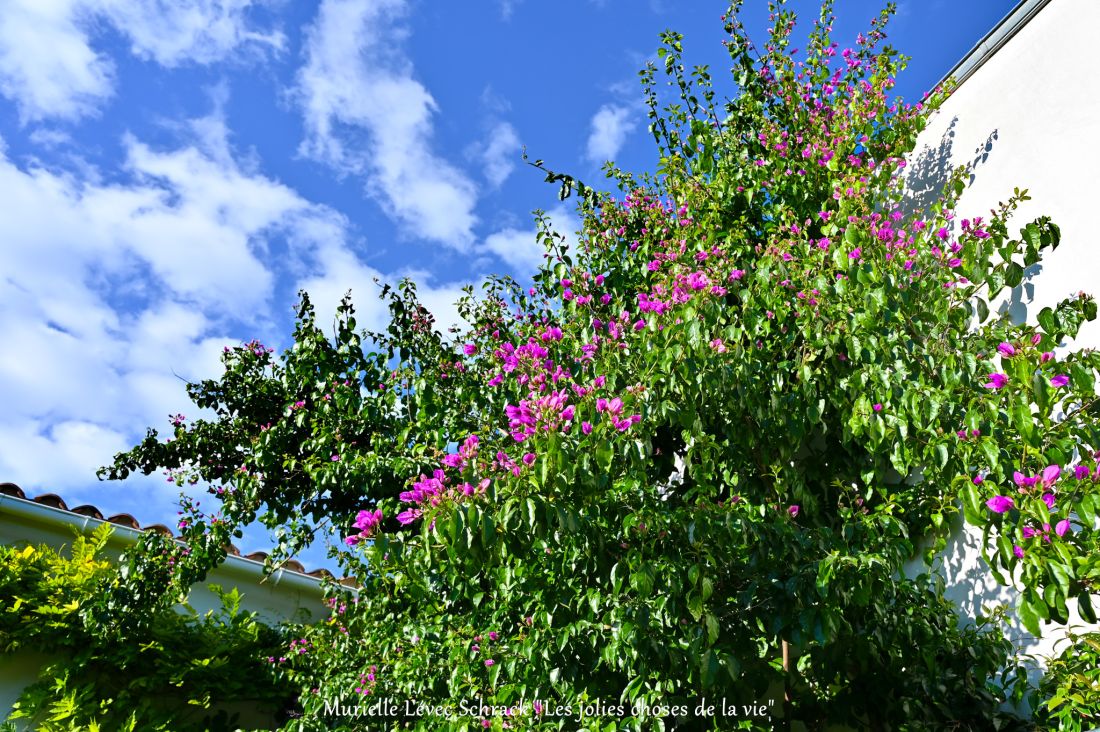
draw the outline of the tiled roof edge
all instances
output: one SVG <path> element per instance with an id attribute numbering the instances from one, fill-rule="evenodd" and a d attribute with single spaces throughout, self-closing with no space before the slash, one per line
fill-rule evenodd
<path id="1" fill-rule="evenodd" d="M 87 504 L 70 509 L 62 497 L 54 493 L 43 493 L 30 497 L 17 484 L 6 482 L 0 484 L 0 496 L 5 496 L 94 521 L 109 523 L 136 531 L 155 531 L 177 539 L 169 527 L 162 524 L 152 524 L 143 527 L 132 515 L 124 513 L 117 514 L 107 517 L 95 505 Z M 334 576 L 327 569 L 318 568 L 308 572 L 298 560 L 290 559 L 280 565 L 280 569 L 319 582 L 324 578 Z M 230 545 L 227 557 L 260 565 L 262 565 L 268 554 L 259 550 L 243 556 L 236 546 Z M 345 580 L 336 580 L 342 584 L 347 584 Z"/>

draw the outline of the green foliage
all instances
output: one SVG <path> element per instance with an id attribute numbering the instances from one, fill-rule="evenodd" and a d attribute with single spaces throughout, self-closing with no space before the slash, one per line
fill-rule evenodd
<path id="1" fill-rule="evenodd" d="M 384 333 L 358 333 L 349 297 L 340 304 L 330 340 L 304 292 L 292 348 L 277 356 L 256 341 L 226 352 L 223 378 L 189 386 L 191 398 L 216 417 L 175 425 L 169 442 L 154 432 L 101 473 L 111 479 L 168 468 L 182 481 L 206 483 L 220 508 L 209 515 L 188 504 L 181 525 L 191 552 L 151 540 L 130 558 L 103 623 L 124 626 L 135 605 L 188 585 L 223 558 L 226 541 L 256 516 L 278 534 L 283 557 L 334 527 L 350 547 L 333 553 L 362 586 L 356 599 L 334 594 L 330 621 L 304 629 L 283 667 L 300 692 L 302 715 L 289 729 L 358 728 L 341 708 L 379 701 L 371 725 L 425 729 L 519 726 L 528 729 L 770 728 L 778 717 L 820 730 L 835 722 L 868 729 L 1004 728 L 1020 722 L 1001 712 L 1010 648 L 994 623 L 959 631 L 938 583 L 902 573 L 922 539 L 932 565 L 958 513 L 985 529 L 992 576 L 1021 586 L 1018 616 L 1035 632 L 1041 621 L 1064 621 L 1071 598 L 1087 619 L 1099 570 L 1095 524 L 1100 484 L 1072 464 L 1100 448 L 1094 414 L 1098 353 L 1051 354 L 1097 313 L 1093 299 L 1079 295 L 1039 314 L 1039 328 L 991 315 L 988 303 L 1059 243 L 1058 227 L 1041 217 L 1012 238 L 1008 222 L 1027 192 L 1017 190 L 986 219 L 955 217 L 965 171 L 953 173 L 939 201 L 927 211 L 909 210 L 904 183 L 905 157 L 945 93 L 911 106 L 889 93 L 905 60 L 884 43 L 888 8 L 851 50 L 836 52 L 827 1 L 800 58 L 789 49 L 795 16 L 778 2 L 766 44 L 753 45 L 732 8 L 725 19 L 734 88 L 725 102 L 706 67 L 685 72 L 681 36 L 668 32 L 658 55 L 675 99 L 667 101 L 654 64 L 640 73 L 658 154 L 657 175 L 634 176 L 608 165 L 618 198 L 533 162 L 564 197 L 577 192 L 584 226 L 572 250 L 539 219 L 547 257 L 529 290 L 497 277 L 459 303 L 468 326 L 444 337 L 407 283 L 383 290 L 393 321 Z M 724 700 L 733 710 L 701 715 L 704 700 Z M 605 711 L 577 718 L 591 704 Z"/>
<path id="2" fill-rule="evenodd" d="M 1049 662 L 1046 672 L 1032 701 L 1037 708 L 1037 720 L 1048 727 L 1075 732 L 1096 728 L 1100 723 L 1100 633 L 1095 632 L 1078 634 L 1070 632 L 1068 636 L 1068 645 L 1060 655 Z"/>
<path id="3" fill-rule="evenodd" d="M 240 597 L 236 590 L 226 593 L 211 585 L 222 600 L 223 610 L 198 616 L 164 608 L 153 613 L 138 633 L 107 633 L 95 626 L 95 608 L 109 588 L 119 580 L 117 567 L 97 555 L 106 544 L 111 528 L 104 523 L 89 539 L 78 535 L 68 557 L 48 547 L 0 548 L 0 653 L 9 654 L 33 651 L 49 659 L 39 672 L 37 682 L 24 689 L 8 721 L 46 731 L 93 730 L 235 730 L 238 711 L 258 709 L 274 714 L 288 702 L 290 688 L 266 659 L 282 645 L 280 634 L 239 609 Z"/>

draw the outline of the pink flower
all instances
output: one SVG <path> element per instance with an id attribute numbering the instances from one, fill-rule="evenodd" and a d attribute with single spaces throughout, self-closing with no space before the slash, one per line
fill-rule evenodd
<path id="1" fill-rule="evenodd" d="M 883 408 L 883 406 L 881 403 L 877 403 L 873 405 L 873 410 L 876 412 L 881 412 Z"/>
<path id="2" fill-rule="evenodd" d="M 582 434 L 587 435 L 591 433 L 593 428 L 591 423 L 587 421 L 583 421 L 581 425 Z"/>
<path id="3" fill-rule="evenodd" d="M 731 272 L 729 279 L 730 281 L 734 281 L 742 279 L 745 274 L 745 270 L 740 269 L 736 269 Z"/>
<path id="4" fill-rule="evenodd" d="M 417 509 L 408 509 L 396 515 L 397 522 L 403 525 L 409 524 L 416 520 L 421 515 L 421 511 Z"/>
<path id="5" fill-rule="evenodd" d="M 1064 536 L 1068 532 L 1070 531 L 1070 523 L 1069 519 L 1064 519 L 1058 523 L 1055 528 L 1055 533 L 1060 537 Z"/>
<path id="6" fill-rule="evenodd" d="M 383 517 L 382 509 L 377 509 L 372 512 L 364 510 L 359 512 L 354 522 L 354 526 L 367 536 L 371 535 L 381 522 Z"/>
<path id="7" fill-rule="evenodd" d="M 1084 465 L 1077 465 L 1074 472 L 1076 479 L 1081 480 L 1088 478 L 1090 474 L 1090 468 Z"/>
<path id="8" fill-rule="evenodd" d="M 1041 363 L 1046 363 L 1054 358 L 1053 352 L 1045 352 L 1041 354 Z"/>
<path id="9" fill-rule="evenodd" d="M 522 457 L 522 461 L 529 466 L 534 463 L 536 459 L 536 455 L 533 453 L 527 453 Z"/>
<path id="10" fill-rule="evenodd" d="M 998 345 L 997 349 L 1003 357 L 1010 357 L 1015 355 L 1016 351 L 1015 347 L 1011 344 L 1007 342 L 1003 342 Z"/>
<path id="11" fill-rule="evenodd" d="M 1069 383 L 1069 377 L 1063 374 L 1061 375 L 1056 375 L 1050 379 L 1050 385 L 1055 388 L 1059 388 L 1065 386 Z"/>
<path id="12" fill-rule="evenodd" d="M 1008 383 L 1008 376 L 1003 373 L 991 373 L 988 375 L 989 381 L 983 385 L 983 387 L 994 390 L 1003 388 Z"/>
<path id="13" fill-rule="evenodd" d="M 485 667 L 491 667 L 495 665 L 495 661 L 492 659 L 486 659 L 484 663 Z"/>
<path id="14" fill-rule="evenodd" d="M 1059 465 L 1048 465 L 1043 471 L 1041 475 L 1041 480 L 1044 487 L 1050 487 L 1057 480 L 1061 472 Z"/>
<path id="15" fill-rule="evenodd" d="M 1014 507 L 1014 503 L 1013 498 L 999 495 L 989 499 L 986 503 L 987 507 L 992 511 L 999 514 L 1004 513 Z"/>
<path id="16" fill-rule="evenodd" d="M 848 255 L 850 259 L 854 260 L 858 260 L 861 256 L 861 248 L 857 247 L 851 251 Z"/>
<path id="17" fill-rule="evenodd" d="M 788 509 L 789 515 L 793 518 L 798 516 L 800 511 L 800 505 L 791 505 Z"/>
<path id="18" fill-rule="evenodd" d="M 1022 559 L 1025 554 L 1024 550 L 1019 546 L 1015 545 L 1013 549 L 1013 552 L 1016 557 Z"/>
<path id="19" fill-rule="evenodd" d="M 972 478 L 972 482 L 975 486 L 980 485 L 981 485 L 983 481 L 983 477 L 979 474 L 980 475 L 976 475 Z"/>
<path id="20" fill-rule="evenodd" d="M 476 344 L 469 343 L 465 344 L 463 348 L 465 355 L 470 356 L 474 356 L 477 352 L 477 348 Z"/>
<path id="21" fill-rule="evenodd" d="M 1054 510 L 1055 506 L 1055 496 L 1051 493 L 1046 493 L 1042 495 L 1042 500 L 1046 505 L 1049 510 Z"/>
<path id="22" fill-rule="evenodd" d="M 490 631 L 488 635 L 491 641 L 495 641 L 498 640 L 499 634 L 495 631 Z"/>
<path id="23" fill-rule="evenodd" d="M 331 461 L 335 462 L 340 460 L 340 459 L 339 455 L 335 454 L 334 453 L 331 457 Z"/>

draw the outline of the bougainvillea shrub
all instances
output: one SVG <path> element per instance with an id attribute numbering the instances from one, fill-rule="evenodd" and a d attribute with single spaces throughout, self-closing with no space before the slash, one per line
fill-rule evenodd
<path id="1" fill-rule="evenodd" d="M 1097 577 L 1095 377 L 1100 358 L 1092 352 L 1054 354 L 1097 309 L 1090 296 L 1074 296 L 1025 325 L 989 310 L 1060 237 L 1056 225 L 1041 218 L 1012 235 L 1008 220 L 1027 192 L 1016 190 L 993 212 L 955 212 L 965 179 L 958 170 L 932 208 L 913 210 L 905 195 L 906 154 L 947 91 L 906 102 L 891 92 L 905 61 L 885 43 L 889 7 L 847 49 L 832 40 L 832 4 L 826 2 L 802 50 L 792 49 L 795 17 L 782 3 L 773 7 L 768 38 L 755 46 L 738 19 L 739 2 L 723 18 L 733 77 L 717 85 L 705 68 L 684 70 L 680 35 L 665 33 L 658 62 L 641 73 L 657 155 L 653 175 L 606 169 L 618 192 L 606 195 L 534 161 L 565 197 L 576 192 L 584 225 L 572 249 L 540 219 L 547 259 L 529 287 L 495 277 L 460 303 L 466 326 L 442 335 L 408 283 L 382 290 L 393 319 L 384 333 L 359 332 L 350 298 L 340 304 L 332 337 L 303 292 L 293 347 L 280 355 L 256 342 L 226 350 L 224 376 L 187 387 L 196 405 L 216 416 L 190 422 L 178 415 L 167 440 L 154 431 L 102 472 L 111 479 L 166 469 L 174 480 L 209 485 L 209 506 L 187 503 L 179 525 L 190 546 L 186 555 L 157 539 L 130 559 L 129 582 L 105 601 L 105 622 L 125 622 L 135 598 L 169 597 L 218 562 L 239 528 L 258 519 L 278 533 L 278 560 L 335 531 L 334 557 L 360 583 L 357 593 L 332 587 L 330 619 L 304 629 L 278 665 L 302 691 L 292 728 L 771 729 L 780 719 L 872 729 L 1002 728 L 1015 723 L 997 707 L 1020 688 L 1002 673 L 1012 646 L 980 619 L 961 630 L 936 578 L 905 579 L 900 570 L 924 537 L 933 564 L 958 513 L 985 529 L 989 573 L 1020 588 L 1015 612 L 1029 629 L 1066 618 L 1071 603 L 1089 620 Z"/>

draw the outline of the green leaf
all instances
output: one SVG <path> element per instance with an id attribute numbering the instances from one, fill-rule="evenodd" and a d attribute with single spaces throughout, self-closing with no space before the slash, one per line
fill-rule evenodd
<path id="1" fill-rule="evenodd" d="M 1057 323 L 1054 310 L 1049 307 L 1044 307 L 1038 314 L 1037 319 L 1040 324 L 1046 333 L 1054 335 L 1058 332 Z"/>
<path id="2" fill-rule="evenodd" d="M 719 633 L 719 624 L 717 619 L 713 614 L 707 613 L 704 620 L 707 633 L 707 641 L 708 645 L 713 645 L 717 640 Z"/>
<path id="3" fill-rule="evenodd" d="M 1026 593 L 1020 596 L 1017 603 L 1017 614 L 1025 628 L 1034 636 L 1040 636 L 1039 618 Z"/>
<path id="4" fill-rule="evenodd" d="M 1078 608 L 1080 616 L 1085 622 L 1093 624 L 1097 623 L 1097 617 L 1091 603 L 1090 595 L 1087 591 L 1083 590 L 1077 595 Z"/>
<path id="5" fill-rule="evenodd" d="M 946 445 L 942 443 L 935 445 L 936 466 L 941 469 L 945 467 L 948 461 L 949 456 L 948 453 L 948 449 Z"/>
<path id="6" fill-rule="evenodd" d="M 989 309 L 987 303 L 981 297 L 976 297 L 975 302 L 979 325 L 983 323 L 989 318 Z"/>
<path id="7" fill-rule="evenodd" d="M 1095 526 L 1097 515 L 1097 494 L 1086 494 L 1077 502 L 1076 511 L 1079 517 L 1085 525 L 1090 527 Z"/>

